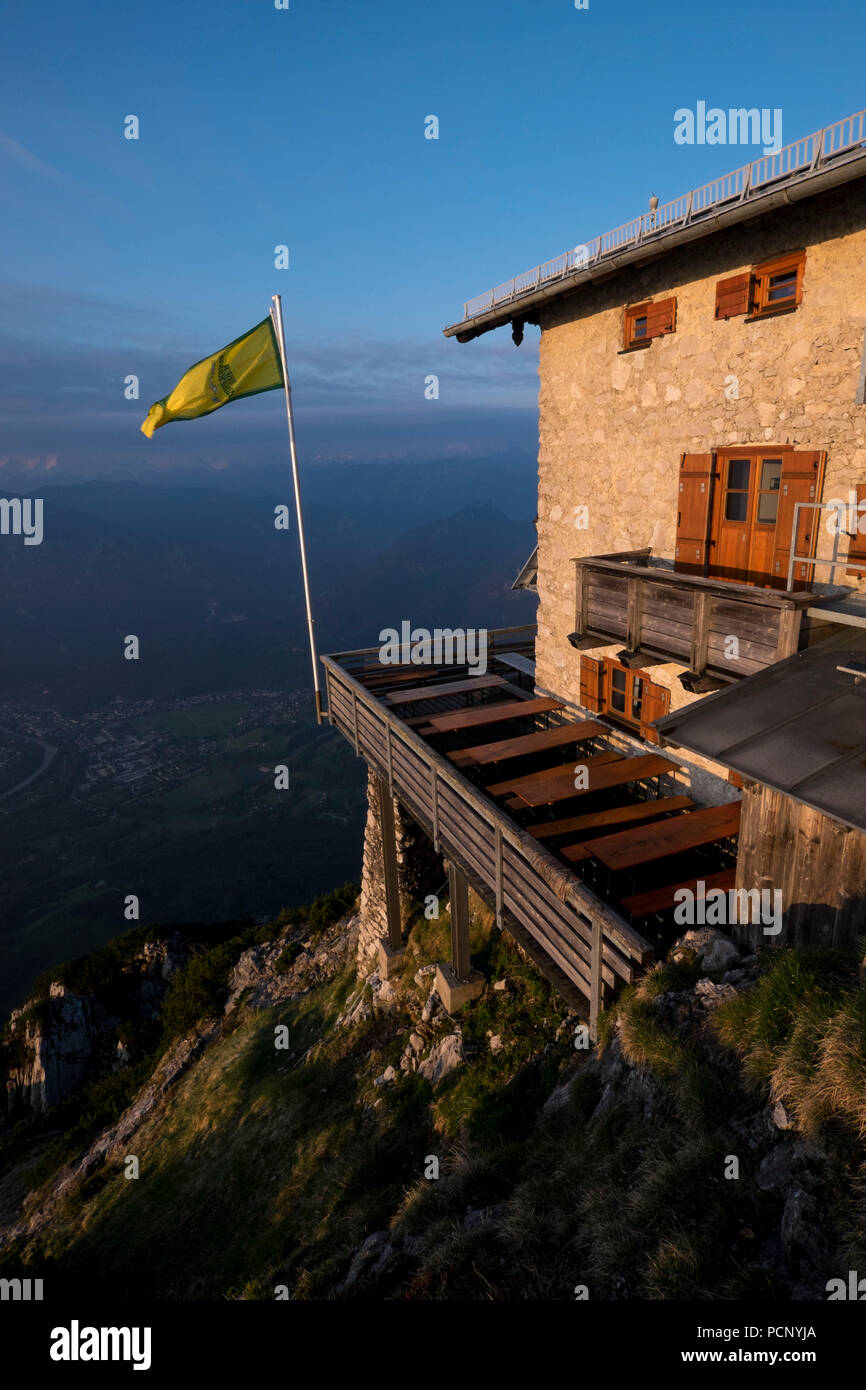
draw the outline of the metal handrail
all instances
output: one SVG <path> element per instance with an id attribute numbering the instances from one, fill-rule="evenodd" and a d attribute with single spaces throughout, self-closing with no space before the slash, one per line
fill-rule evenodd
<path id="1" fill-rule="evenodd" d="M 834 159 L 866 142 L 866 108 L 775 151 L 712 180 L 698 188 L 566 252 L 465 302 L 463 316 L 465 320 L 523 295 L 585 266 L 594 264 L 646 239 L 701 218 L 712 210 L 732 201 L 746 202 L 764 192 L 769 185 L 804 172 L 812 172 Z"/>

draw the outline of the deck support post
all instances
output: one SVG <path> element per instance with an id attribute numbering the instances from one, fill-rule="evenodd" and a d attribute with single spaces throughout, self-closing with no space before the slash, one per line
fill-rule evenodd
<path id="1" fill-rule="evenodd" d="M 385 891 L 388 936 L 380 942 L 379 953 L 380 973 L 384 979 L 401 962 L 404 951 L 402 932 L 394 806 L 388 783 L 381 775 L 376 778 L 378 793 L 383 859 L 383 875 Z"/>
<path id="2" fill-rule="evenodd" d="M 470 916 L 467 879 L 451 860 L 448 867 L 451 928 L 451 960 L 454 973 L 458 981 L 468 980 L 471 969 L 470 952 Z"/>
<path id="3" fill-rule="evenodd" d="M 468 889 L 468 881 L 463 873 L 453 861 L 448 861 L 451 930 L 451 962 L 438 964 L 435 980 L 435 987 L 446 1011 L 450 1014 L 481 994 L 484 988 L 484 978 L 479 971 L 472 971 L 470 948 L 470 915 Z"/>

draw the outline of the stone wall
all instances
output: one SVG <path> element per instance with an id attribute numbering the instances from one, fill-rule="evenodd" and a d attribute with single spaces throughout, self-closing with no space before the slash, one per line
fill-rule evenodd
<path id="1" fill-rule="evenodd" d="M 858 481 L 866 481 L 866 406 L 855 404 L 866 325 L 866 211 L 861 184 L 854 184 L 668 253 L 649 264 L 625 270 L 541 311 L 539 438 L 537 686 L 579 705 L 579 656 L 565 640 L 574 629 L 575 587 L 573 557 L 652 546 L 654 554 L 673 557 L 677 511 L 678 473 L 682 452 L 701 453 L 736 444 L 771 444 L 828 451 L 823 498 L 844 497 Z M 714 320 L 715 283 L 763 261 L 803 247 L 807 250 L 802 303 L 796 310 L 765 320 Z M 677 297 L 676 331 L 635 352 L 621 352 L 624 305 L 670 294 Z M 651 679 L 670 687 L 672 711 L 697 698 L 683 691 L 677 677 L 684 667 L 672 664 L 651 667 Z M 588 529 L 575 529 L 575 507 L 588 507 Z M 824 529 L 818 553 L 830 555 L 833 539 Z M 591 656 L 614 655 L 621 643 L 586 653 Z M 725 394 L 736 376 L 739 398 Z M 818 569 L 819 580 L 830 580 L 830 572 Z M 839 570 L 836 583 L 852 584 Z M 713 766 L 694 759 L 696 768 Z"/>
<path id="2" fill-rule="evenodd" d="M 376 957 L 379 941 L 388 934 L 381 822 L 377 776 L 371 770 L 368 775 L 368 807 L 364 841 L 358 948 L 358 968 L 361 975 L 369 973 L 370 964 Z M 395 799 L 394 804 L 401 917 L 404 924 L 418 907 L 425 893 L 441 885 L 444 875 L 441 858 L 437 856 L 429 837 Z"/>

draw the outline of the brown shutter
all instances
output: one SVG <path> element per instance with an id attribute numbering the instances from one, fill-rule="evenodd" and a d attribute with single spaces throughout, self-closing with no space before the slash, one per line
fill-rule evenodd
<path id="1" fill-rule="evenodd" d="M 707 547 L 711 508 L 715 460 L 713 454 L 683 454 L 681 461 L 679 480 L 675 558 L 674 569 L 678 572 L 699 575 L 705 575 L 708 551 Z"/>
<path id="2" fill-rule="evenodd" d="M 783 454 L 783 460 L 772 569 L 772 584 L 774 588 L 785 589 L 787 582 L 795 504 L 799 502 L 816 502 L 821 500 L 825 452 L 789 451 Z M 796 543 L 796 553 L 803 555 L 814 555 L 822 514 L 816 509 L 810 508 L 800 513 Z M 795 564 L 793 582 L 794 589 L 810 586 L 813 568 L 805 563 Z"/>
<path id="3" fill-rule="evenodd" d="M 860 579 L 866 578 L 866 509 L 859 511 L 859 504 L 866 501 L 866 483 L 856 484 L 856 491 L 858 507 L 858 526 L 856 532 L 850 536 L 848 551 L 848 559 L 851 565 L 846 571 L 846 575 Z"/>
<path id="4" fill-rule="evenodd" d="M 750 271 L 718 281 L 716 285 L 715 319 L 724 319 L 748 313 L 750 307 L 752 287 L 752 276 Z"/>
<path id="5" fill-rule="evenodd" d="M 670 712 L 670 690 L 662 685 L 652 682 L 645 681 L 642 694 L 642 707 L 641 736 L 648 742 L 659 743 L 659 733 L 650 726 L 654 721 L 663 717 Z"/>
<path id="6" fill-rule="evenodd" d="M 676 297 L 671 297 L 666 299 L 650 303 L 646 306 L 647 330 L 646 337 L 653 338 L 675 331 L 676 313 Z"/>
<path id="7" fill-rule="evenodd" d="M 602 711 L 602 688 L 603 666 L 601 661 L 582 654 L 580 661 L 580 703 L 587 711 L 598 712 Z"/>

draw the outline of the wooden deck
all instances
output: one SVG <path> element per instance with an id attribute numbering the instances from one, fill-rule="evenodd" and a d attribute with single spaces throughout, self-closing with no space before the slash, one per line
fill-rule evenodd
<path id="1" fill-rule="evenodd" d="M 324 658 L 330 720 L 350 741 L 441 851 L 494 906 L 499 922 L 513 931 L 567 997 L 587 1003 L 592 1028 L 605 1001 L 624 983 L 630 983 L 653 957 L 653 943 L 634 926 L 644 910 L 657 919 L 676 886 L 658 880 L 665 862 L 705 878 L 729 873 L 729 860 L 714 858 L 715 844 L 735 834 L 739 804 L 698 809 L 678 784 L 679 764 L 659 753 L 610 747 L 612 728 L 598 720 L 568 720 L 561 701 L 518 691 L 500 674 L 471 678 L 464 669 L 454 669 L 450 681 L 432 669 L 430 682 L 411 683 L 408 671 L 393 670 L 394 681 L 357 680 L 353 671 L 369 663 L 374 650 Z M 588 786 L 575 787 L 575 767 L 587 768 Z M 469 707 L 477 691 L 484 703 Z M 446 702 L 440 713 L 427 703 Z M 644 865 L 654 870 L 641 878 Z"/>

